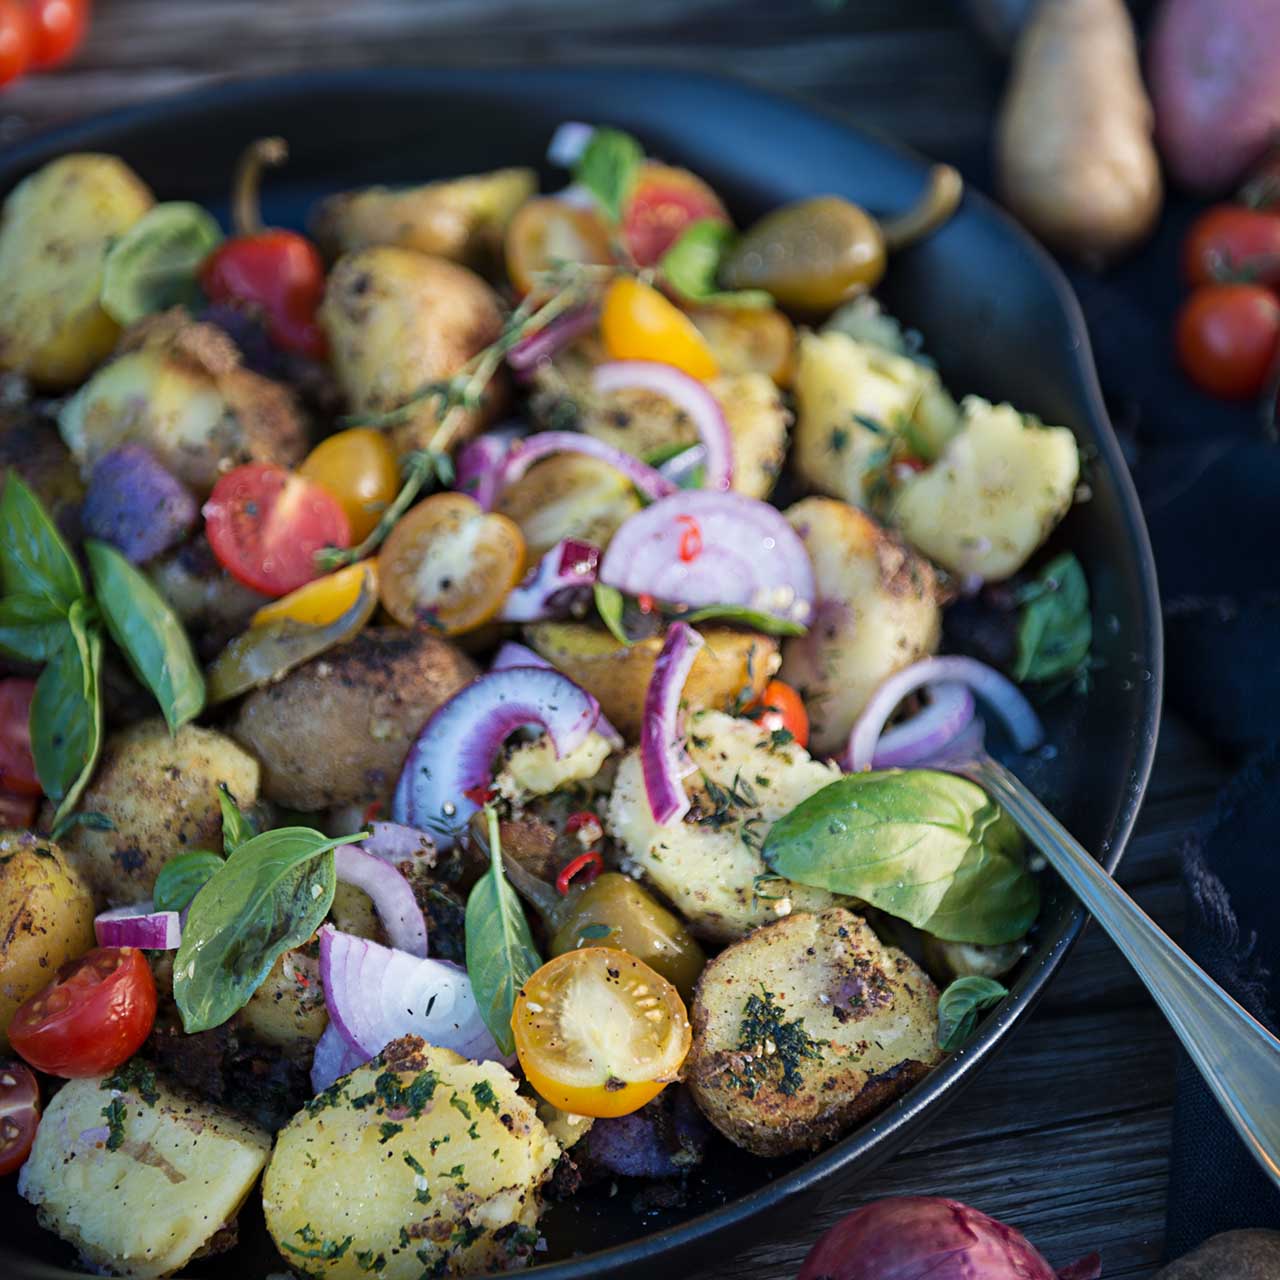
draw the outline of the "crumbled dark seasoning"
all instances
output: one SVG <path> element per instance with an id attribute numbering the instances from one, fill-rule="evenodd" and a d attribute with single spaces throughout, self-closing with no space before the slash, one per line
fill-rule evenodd
<path id="1" fill-rule="evenodd" d="M 132 1058 L 103 1080 L 101 1086 L 105 1090 L 113 1090 L 121 1092 L 133 1091 L 148 1105 L 154 1105 L 160 1098 L 154 1069 L 146 1062 L 138 1058 Z"/>
<path id="2" fill-rule="evenodd" d="M 746 1000 L 740 1025 L 738 1051 L 749 1056 L 737 1069 L 726 1073 L 726 1079 L 749 1098 L 754 1098 L 761 1087 L 776 1080 L 776 1089 L 787 1096 L 794 1096 L 803 1081 L 800 1065 L 804 1059 L 819 1059 L 828 1042 L 816 1040 L 805 1031 L 802 1018 L 787 1021 L 783 1009 L 774 1002 L 774 996 L 762 984 L 759 995 L 753 993 Z"/>
<path id="3" fill-rule="evenodd" d="M 449 1263 L 449 1254 L 443 1251 L 433 1257 L 433 1246 L 425 1245 L 418 1248 L 415 1255 L 424 1265 L 424 1269 L 418 1280 L 437 1280 L 447 1274 Z"/>

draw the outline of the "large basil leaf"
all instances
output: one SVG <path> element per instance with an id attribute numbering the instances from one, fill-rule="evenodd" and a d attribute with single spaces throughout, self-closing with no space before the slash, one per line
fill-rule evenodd
<path id="1" fill-rule="evenodd" d="M 952 1052 L 962 1047 L 973 1034 L 980 1014 L 1000 1002 L 1009 993 L 1004 986 L 990 978 L 979 976 L 964 976 L 953 981 L 940 996 L 938 1006 L 938 1043 L 943 1052 Z"/>
<path id="2" fill-rule="evenodd" d="M 619 223 L 644 159 L 643 149 L 638 141 L 629 134 L 609 128 L 596 128 L 573 169 L 575 180 L 590 191 L 610 221 Z"/>
<path id="3" fill-rule="evenodd" d="M 34 662 L 42 662 L 49 659 L 62 641 L 66 623 L 66 614 L 61 606 L 46 595 L 19 593 L 0 598 L 0 650 L 17 659 Z"/>
<path id="4" fill-rule="evenodd" d="M 65 611 L 84 593 L 84 586 L 78 565 L 66 543 L 37 498 L 16 473 L 10 470 L 0 495 L 0 574 L 6 594 L 21 594 L 45 597 Z"/>
<path id="5" fill-rule="evenodd" d="M 708 605 L 686 612 L 673 614 L 678 618 L 689 623 L 716 620 L 739 624 L 767 634 L 786 636 L 800 636 L 807 633 L 807 628 L 804 624 L 738 605 Z"/>
<path id="6" fill-rule="evenodd" d="M 113 546 L 90 538 L 85 544 L 97 602 L 114 642 L 122 649 L 137 677 L 156 697 L 172 733 L 198 715 L 206 703 L 204 678 L 182 624 L 148 579 Z"/>
<path id="7" fill-rule="evenodd" d="M 1049 562 L 1033 582 L 1023 589 L 1019 596 L 1022 607 L 1017 630 L 1017 653 L 1011 673 L 1016 680 L 1042 682 L 1073 673 L 1087 660 L 1092 642 L 1092 624 L 1088 586 L 1082 567 L 1074 554 L 1067 552 Z"/>
<path id="8" fill-rule="evenodd" d="M 187 907 L 197 893 L 224 864 L 224 859 L 215 853 L 205 850 L 191 850 L 175 856 L 163 866 L 155 881 L 152 898 L 156 911 L 182 911 Z"/>
<path id="9" fill-rule="evenodd" d="M 511 1019 L 517 992 L 541 964 L 521 903 L 503 873 L 497 817 L 492 808 L 487 809 L 491 866 L 471 890 L 465 913 L 466 966 L 479 1012 L 495 1041 L 504 1053 L 513 1053 L 514 1046 Z"/>
<path id="10" fill-rule="evenodd" d="M 332 903 L 336 884 L 333 848 L 363 838 L 364 833 L 333 839 L 307 827 L 287 827 L 263 833 L 239 846 L 192 899 L 174 966 L 174 994 L 186 1032 L 193 1033 L 221 1025 L 247 1002 L 282 953 L 307 941 L 323 920 Z"/>
<path id="11" fill-rule="evenodd" d="M 227 785 L 219 782 L 218 788 L 222 822 L 224 852 L 228 857 L 239 847 L 258 834 L 252 821 L 243 813 Z"/>
<path id="12" fill-rule="evenodd" d="M 88 602 L 82 598 L 72 602 L 62 640 L 37 680 L 30 713 L 31 744 L 38 778 L 46 795 L 57 803 L 55 824 L 73 809 L 94 768 L 101 745 L 103 728 L 100 682 L 102 639 L 99 628 L 91 621 Z"/>
<path id="13" fill-rule="evenodd" d="M 769 869 L 798 882 L 859 898 L 873 906 L 943 938 L 985 944 L 1008 942 L 1024 933 L 1038 908 L 1038 888 L 1018 856 L 1021 837 L 999 808 L 974 783 L 947 773 L 918 770 L 857 773 L 838 779 L 799 805 L 771 827 L 762 852 Z"/>
<path id="14" fill-rule="evenodd" d="M 737 235 L 729 224 L 719 219 L 710 218 L 698 220 L 688 225 L 659 261 L 659 271 L 666 282 L 690 302 L 716 306 L 759 309 L 773 305 L 770 294 L 762 290 L 722 291 L 717 288 L 716 280 L 721 261 L 733 245 Z"/>

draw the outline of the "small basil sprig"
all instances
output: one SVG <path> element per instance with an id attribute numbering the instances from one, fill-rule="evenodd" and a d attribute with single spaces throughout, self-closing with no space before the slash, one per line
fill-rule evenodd
<path id="1" fill-rule="evenodd" d="M 1007 989 L 1000 983 L 987 977 L 972 975 L 958 978 L 945 989 L 938 1001 L 938 1043 L 943 1052 L 952 1052 L 962 1047 L 972 1037 L 980 1014 L 998 1003 L 1008 995 Z"/>
<path id="2" fill-rule="evenodd" d="M 644 150 L 635 138 L 624 132 L 609 128 L 596 128 L 573 168 L 574 179 L 591 193 L 608 219 L 615 224 L 621 221 L 623 212 L 644 160 Z"/>
<path id="3" fill-rule="evenodd" d="M 593 588 L 595 606 L 598 614 L 605 626 L 619 643 L 628 646 L 634 642 L 626 631 L 623 620 L 625 602 L 622 593 L 615 588 L 596 581 Z"/>
<path id="4" fill-rule="evenodd" d="M 1075 673 L 1087 662 L 1092 641 L 1092 624 L 1088 586 L 1083 569 L 1074 554 L 1069 552 L 1052 559 L 1018 595 L 1021 611 L 1017 632 L 1017 653 L 1011 674 L 1018 681 L 1043 682 Z"/>
<path id="5" fill-rule="evenodd" d="M 858 898 L 944 940 L 988 945 L 1010 942 L 1022 936 L 1038 916 L 1040 897 L 1037 882 L 1024 865 L 1021 834 L 1003 811 L 975 784 L 950 774 L 926 770 L 851 773 L 820 790 L 773 825 L 761 851 L 767 867 L 790 880 Z"/>
<path id="6" fill-rule="evenodd" d="M 256 836 L 258 832 L 252 820 L 243 813 L 226 783 L 221 781 L 218 785 L 219 800 L 222 819 L 223 844 L 225 855 L 230 856 L 236 849 Z"/>
<path id="7" fill-rule="evenodd" d="M 770 294 L 762 290 L 722 291 L 716 285 L 721 262 L 733 246 L 737 234 L 729 224 L 720 219 L 708 218 L 691 222 L 659 260 L 658 269 L 663 279 L 689 303 L 730 308 L 757 309 L 771 306 L 773 301 Z"/>
<path id="8" fill-rule="evenodd" d="M 476 1003 L 487 1028 L 503 1053 L 513 1053 L 514 1045 L 511 1021 L 516 994 L 541 964 L 520 900 L 504 876 L 497 815 L 491 806 L 485 806 L 491 867 L 472 888 L 466 905 L 465 920 L 466 967 Z"/>
<path id="9" fill-rule="evenodd" d="M 337 846 L 367 838 L 366 832 L 333 839 L 307 827 L 286 827 L 260 834 L 240 845 L 192 898 L 174 965 L 174 996 L 187 1033 L 218 1027 L 248 1002 L 281 954 L 307 941 L 322 922 L 332 903 L 336 885 L 333 851 Z"/>

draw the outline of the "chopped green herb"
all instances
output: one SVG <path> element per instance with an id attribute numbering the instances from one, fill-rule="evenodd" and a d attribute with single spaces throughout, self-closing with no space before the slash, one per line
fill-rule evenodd
<path id="1" fill-rule="evenodd" d="M 109 1133 L 106 1143 L 106 1148 L 111 1151 L 119 1150 L 124 1141 L 124 1121 L 127 1113 L 125 1104 L 122 1098 L 114 1098 L 107 1106 L 103 1108 L 101 1113 L 107 1121 Z"/>
<path id="2" fill-rule="evenodd" d="M 496 1115 L 500 1109 L 492 1086 L 488 1081 L 481 1081 L 471 1086 L 471 1092 L 476 1104 L 481 1111 L 491 1111 Z"/>
<path id="3" fill-rule="evenodd" d="M 739 1030 L 738 1051 L 751 1056 L 738 1070 L 728 1073 L 726 1078 L 749 1098 L 754 1098 L 761 1087 L 775 1078 L 778 1091 L 787 1096 L 794 1096 L 803 1081 L 801 1066 L 803 1059 L 818 1059 L 827 1042 L 815 1040 L 803 1027 L 803 1019 L 786 1020 L 783 1009 L 775 1003 L 773 995 L 761 984 L 761 995 L 751 994 L 745 1004 Z"/>
<path id="4" fill-rule="evenodd" d="M 472 1116 L 470 1108 L 466 1101 L 456 1093 L 453 1093 L 450 1098 L 450 1105 L 460 1112 L 466 1119 L 470 1120 Z"/>
<path id="5" fill-rule="evenodd" d="M 402 1124 L 391 1122 L 383 1122 L 380 1126 L 379 1130 L 380 1134 L 379 1141 L 380 1146 L 387 1143 L 391 1138 L 402 1132 L 404 1127 Z"/>
<path id="6" fill-rule="evenodd" d="M 321 1240 L 316 1235 L 310 1224 L 306 1224 L 295 1233 L 307 1245 L 317 1246 L 313 1248 L 301 1248 L 286 1241 L 280 1242 L 281 1247 L 300 1257 L 327 1260 L 335 1260 L 343 1257 L 353 1240 L 351 1235 L 346 1236 L 341 1242 Z"/>
<path id="7" fill-rule="evenodd" d="M 105 1090 L 115 1090 L 120 1092 L 133 1091 L 148 1105 L 153 1105 L 160 1099 L 155 1073 L 151 1065 L 140 1059 L 132 1058 L 103 1080 L 101 1086 Z"/>

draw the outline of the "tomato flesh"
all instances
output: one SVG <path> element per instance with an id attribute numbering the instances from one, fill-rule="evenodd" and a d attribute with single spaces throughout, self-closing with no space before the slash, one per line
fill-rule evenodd
<path id="1" fill-rule="evenodd" d="M 209 542 L 218 560 L 237 580 L 262 593 L 279 597 L 320 576 L 315 554 L 327 546 L 346 548 L 351 542 L 349 523 L 338 499 L 314 483 L 271 463 L 251 463 L 235 468 L 219 479 L 203 509 Z"/>
<path id="2" fill-rule="evenodd" d="M 19 1006 L 8 1029 L 11 1047 L 30 1065 L 45 1073 L 71 1078 L 95 1076 L 109 1072 L 129 1059 L 141 1046 L 153 1027 L 157 1006 L 157 992 L 151 970 L 142 952 L 134 947 L 96 948 L 63 966 L 52 983 Z"/>
<path id="3" fill-rule="evenodd" d="M 717 376 L 718 366 L 706 340 L 689 317 L 653 287 L 631 276 L 620 276 L 606 289 L 601 312 L 601 336 L 611 357 L 620 360 L 648 360 L 670 364 L 695 378 L 704 380 Z"/>
<path id="4" fill-rule="evenodd" d="M 728 216 L 720 200 L 708 185 L 695 175 L 686 170 L 649 162 L 643 168 L 624 210 L 622 229 L 623 240 L 637 265 L 641 267 L 654 266 L 691 223 L 709 218 L 727 222 Z"/>
<path id="5" fill-rule="evenodd" d="M 10 1060 L 0 1062 L 0 1176 L 15 1172 L 24 1162 L 32 1147 L 40 1119 L 40 1099 L 38 1083 L 32 1071 L 22 1063 Z"/>
<path id="6" fill-rule="evenodd" d="M 1178 355 L 1183 368 L 1195 384 L 1211 394 L 1228 399 L 1250 399 L 1263 389 L 1280 350 L 1280 302 L 1269 290 L 1254 284 L 1205 285 L 1191 294 L 1178 314 L 1175 333 Z"/>
<path id="7" fill-rule="evenodd" d="M 90 5 L 88 0 L 32 0 L 31 9 L 35 27 L 34 52 L 31 62 L 32 67 L 42 69 L 60 65 L 76 52 L 83 40 L 88 23 Z"/>
<path id="8" fill-rule="evenodd" d="M 30 729 L 30 712 L 36 681 L 19 678 L 0 679 L 0 790 L 20 796 L 38 796 L 42 794 L 42 788 L 37 775 L 31 746 Z"/>
<path id="9" fill-rule="evenodd" d="M 783 730 L 789 731 L 799 746 L 806 747 L 809 739 L 809 719 L 802 699 L 793 687 L 779 680 L 771 680 L 766 686 L 758 702 L 752 710 L 751 719 L 768 732 Z"/>
<path id="10" fill-rule="evenodd" d="M 1220 282 L 1231 277 L 1273 285 L 1280 284 L 1280 215 L 1233 205 L 1220 205 L 1207 210 L 1192 225 L 1183 244 L 1183 274 L 1192 287 Z"/>
<path id="11" fill-rule="evenodd" d="M 677 1076 L 691 1045 L 691 1030 L 684 1004 L 675 987 L 641 960 L 617 948 L 593 947 L 567 951 L 545 964 L 525 984 L 517 998 L 511 1019 L 517 1054 L 529 1083 L 545 1100 L 570 1113 L 608 1118 L 627 1114 L 646 1104 Z"/>

